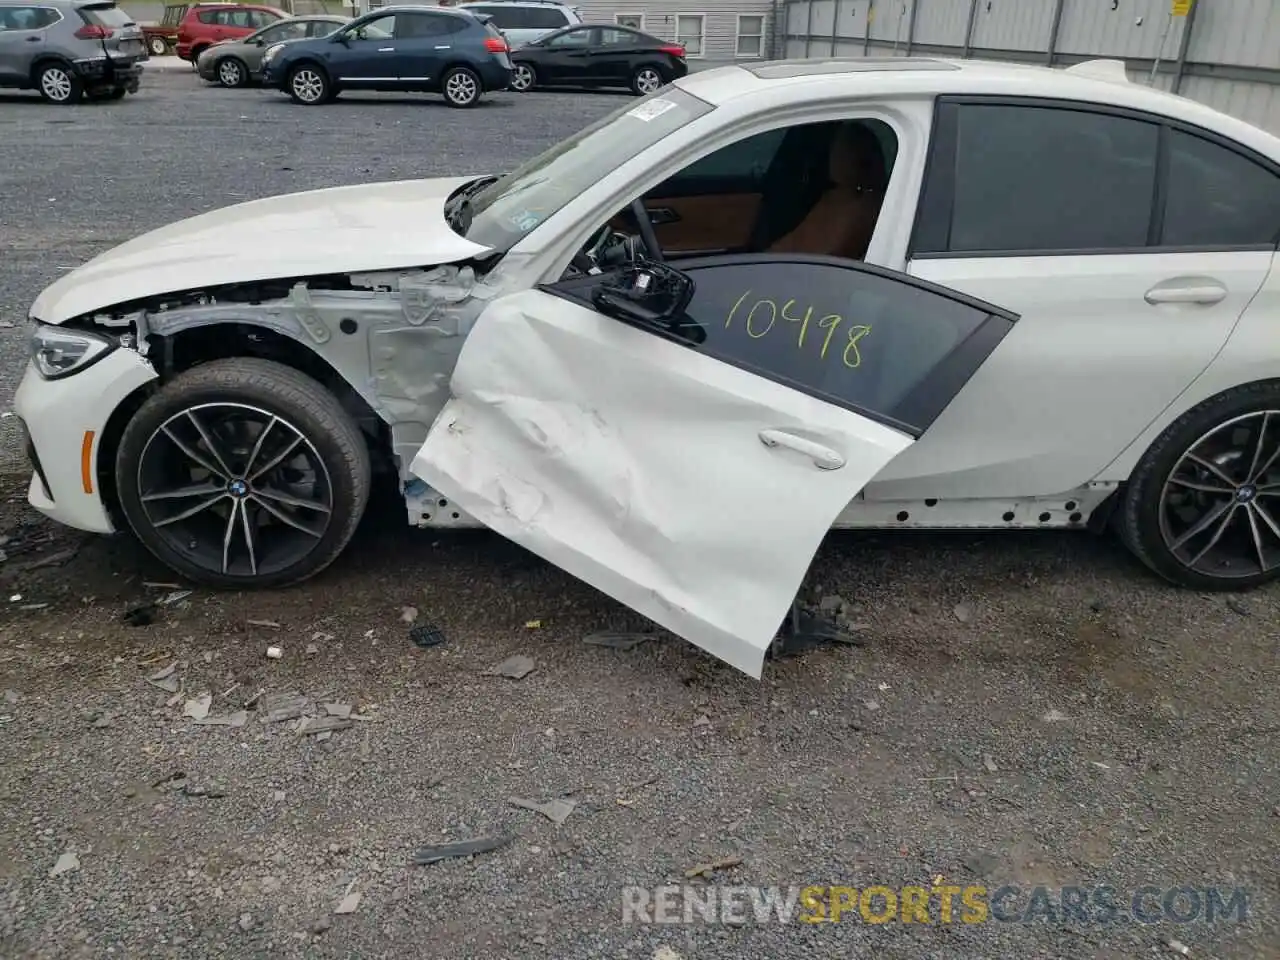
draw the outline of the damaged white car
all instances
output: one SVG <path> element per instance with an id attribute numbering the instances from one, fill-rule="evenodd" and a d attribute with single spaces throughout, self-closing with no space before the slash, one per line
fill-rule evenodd
<path id="1" fill-rule="evenodd" d="M 490 527 L 755 677 L 822 538 L 830 528 L 1116 528 L 1135 553 L 1165 578 L 1199 589 L 1256 585 L 1280 570 L 1280 281 L 1272 270 L 1280 224 L 1280 140 L 1206 107 L 1127 82 L 1120 64 L 1092 63 L 1066 70 L 903 58 L 765 63 L 699 72 L 615 113 L 506 176 L 396 182 L 308 192 L 239 204 L 158 229 L 105 253 L 49 286 L 32 306 L 32 362 L 15 401 L 30 438 L 32 505 L 60 522 L 102 534 L 127 526 L 163 561 L 195 582 L 233 587 L 281 585 L 311 576 L 339 556 L 363 513 L 377 468 L 396 473 L 412 525 Z"/>

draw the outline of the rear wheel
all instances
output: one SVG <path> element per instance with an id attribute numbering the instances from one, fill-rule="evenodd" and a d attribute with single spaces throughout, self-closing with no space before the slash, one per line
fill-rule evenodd
<path id="1" fill-rule="evenodd" d="M 632 91 L 638 96 L 643 96 L 653 93 L 663 86 L 665 82 L 661 72 L 655 66 L 641 66 L 634 71 L 631 82 Z"/>
<path id="2" fill-rule="evenodd" d="M 1126 545 L 1153 570 L 1170 581 L 1199 590 L 1249 589 L 1280 576 L 1280 382 L 1261 382 L 1231 389 L 1194 407 L 1169 426 L 1139 463 L 1128 485 L 1117 522 Z"/>
<path id="3" fill-rule="evenodd" d="M 148 45 L 150 52 L 153 56 L 164 56 L 167 52 L 168 46 L 163 37 L 155 36 L 148 41 Z"/>
<path id="4" fill-rule="evenodd" d="M 47 102 L 61 105 L 74 103 L 80 100 L 84 92 L 83 85 L 68 66 L 60 64 L 50 64 L 41 68 L 37 78 L 37 84 L 40 94 Z"/>
<path id="5" fill-rule="evenodd" d="M 479 76 L 468 67 L 453 67 L 446 71 L 441 80 L 441 88 L 446 101 L 451 107 L 464 108 L 472 107 L 479 101 L 482 90 L 482 86 Z"/>
<path id="6" fill-rule="evenodd" d="M 216 66 L 216 74 L 219 82 L 222 86 L 230 88 L 241 87 L 248 83 L 248 71 L 243 63 L 233 57 L 228 57 L 218 62 Z"/>
<path id="7" fill-rule="evenodd" d="M 328 566 L 346 547 L 367 505 L 370 485 L 369 453 L 362 434 L 336 398 L 319 383 L 288 366 L 260 359 L 234 358 L 206 363 L 177 376 L 141 406 L 124 431 L 116 454 L 115 477 L 121 508 L 139 539 L 157 558 L 192 581 L 218 587 L 269 587 L 302 581 Z"/>
<path id="8" fill-rule="evenodd" d="M 533 67 L 526 63 L 515 63 L 509 83 L 511 90 L 518 92 L 526 92 L 532 89 L 536 83 L 536 74 Z"/>
<path id="9" fill-rule="evenodd" d="M 287 84 L 289 94 L 296 102 L 308 105 L 320 104 L 332 98 L 331 84 L 323 70 L 312 64 L 301 64 L 290 72 Z"/>

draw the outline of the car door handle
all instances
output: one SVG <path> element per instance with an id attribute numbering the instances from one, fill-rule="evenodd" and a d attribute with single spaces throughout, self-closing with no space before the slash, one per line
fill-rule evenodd
<path id="1" fill-rule="evenodd" d="M 41 37 L 37 35 L 33 35 L 26 38 L 26 42 L 39 42 L 41 39 Z"/>
<path id="2" fill-rule="evenodd" d="M 1192 282 L 1160 284 L 1148 290 L 1144 296 L 1145 301 L 1150 305 L 1169 304 L 1198 304 L 1209 305 L 1218 303 L 1226 298 L 1228 291 L 1222 284 L 1211 280 L 1201 280 Z"/>
<path id="3" fill-rule="evenodd" d="M 679 215 L 674 209 L 668 207 L 650 208 L 649 215 L 652 224 L 659 225 L 676 222 L 681 219 Z"/>
<path id="4" fill-rule="evenodd" d="M 846 464 L 845 458 L 836 451 L 820 443 L 781 429 L 766 429 L 759 432 L 759 439 L 768 448 L 785 448 L 799 453 L 812 459 L 815 466 L 824 470 L 838 470 Z"/>

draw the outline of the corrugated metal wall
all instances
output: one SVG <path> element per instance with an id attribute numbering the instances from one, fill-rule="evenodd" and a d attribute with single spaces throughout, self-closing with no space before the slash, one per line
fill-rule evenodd
<path id="1" fill-rule="evenodd" d="M 1068 65 L 1097 57 L 1124 58 L 1134 79 L 1148 82 L 1155 67 L 1155 86 L 1197 99 L 1280 135 L 1280 0 L 1196 0 L 1189 15 L 1173 15 L 1179 0 L 785 0 L 779 22 L 786 26 L 779 53 L 788 57 L 928 54 Z"/>

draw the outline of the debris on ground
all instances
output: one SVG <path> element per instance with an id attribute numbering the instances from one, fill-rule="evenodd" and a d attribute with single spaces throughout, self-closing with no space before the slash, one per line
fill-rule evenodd
<path id="1" fill-rule="evenodd" d="M 78 870 L 81 866 L 78 857 L 74 852 L 69 851 L 63 853 L 58 859 L 49 874 L 52 877 L 58 876 L 68 872 Z"/>
<path id="2" fill-rule="evenodd" d="M 1190 956 L 1190 947 L 1175 939 L 1170 939 L 1165 945 L 1174 952 L 1183 956 Z"/>
<path id="3" fill-rule="evenodd" d="M 181 792 L 186 796 L 196 798 L 222 798 L 226 796 L 226 792 L 222 787 L 214 785 L 195 785 L 185 781 L 181 786 Z"/>
<path id="4" fill-rule="evenodd" d="M 998 767 L 994 760 L 990 754 L 985 754 L 983 759 L 984 765 L 989 772 L 997 772 Z"/>
<path id="5" fill-rule="evenodd" d="M 421 847 L 414 855 L 414 863 L 418 865 L 428 865 L 448 859 L 472 856 L 480 853 L 489 852 L 505 846 L 514 840 L 514 834 L 506 833 L 483 836 L 469 840 Z"/>
<path id="6" fill-rule="evenodd" d="M 18 691 L 11 689 L 6 689 L 3 693 L 3 698 L 6 704 L 16 704 L 19 700 L 21 696 Z"/>
<path id="7" fill-rule="evenodd" d="M 277 646 L 268 646 L 266 649 L 266 657 L 270 659 L 282 659 L 283 655 L 283 651 L 281 647 Z"/>
<path id="8" fill-rule="evenodd" d="M 1067 720 L 1070 718 L 1065 714 L 1055 708 L 1045 713 L 1042 719 L 1046 722 L 1062 722 Z"/>
<path id="9" fill-rule="evenodd" d="M 660 946 L 654 952 L 652 956 L 652 960 L 684 960 L 683 956 L 673 949 L 667 946 Z"/>
<path id="10" fill-rule="evenodd" d="M 520 654 L 508 658 L 497 665 L 484 672 L 484 675 L 495 676 L 501 676 L 517 680 L 522 679 L 535 669 L 534 660 L 530 657 Z"/>
<path id="11" fill-rule="evenodd" d="M 967 623 L 972 620 L 973 612 L 971 607 L 967 604 L 962 603 L 956 605 L 953 610 L 954 615 L 959 622 L 963 623 Z"/>
<path id="12" fill-rule="evenodd" d="M 307 656 L 312 656 L 318 654 L 319 650 L 318 646 L 312 642 L 306 645 L 304 652 Z"/>
<path id="13" fill-rule="evenodd" d="M 325 703 L 324 708 L 328 716 L 344 719 L 350 718 L 352 712 L 352 708 L 350 704 L 340 703 Z"/>
<path id="14" fill-rule="evenodd" d="M 649 640 L 654 638 L 654 634 L 635 632 L 612 632 L 604 631 L 590 634 L 583 638 L 583 644 L 598 646 L 625 651 L 630 651 Z"/>
<path id="15" fill-rule="evenodd" d="M 241 727 L 248 723 L 248 713 L 245 709 L 226 715 L 209 715 L 195 720 L 195 725 Z"/>
<path id="16" fill-rule="evenodd" d="M 267 695 L 261 698 L 262 722 L 267 723 L 283 722 L 301 717 L 308 707 L 309 702 L 307 697 L 297 692 Z"/>
<path id="17" fill-rule="evenodd" d="M 304 717 L 297 728 L 298 733 L 304 735 L 322 734 L 351 727 L 352 723 L 350 719 L 333 716 L 325 717 Z"/>
<path id="18" fill-rule="evenodd" d="M 146 678 L 147 682 L 157 688 L 169 693 L 177 693 L 180 688 L 180 679 L 176 674 L 177 662 L 173 661 L 170 665 L 155 672 Z"/>
<path id="19" fill-rule="evenodd" d="M 734 855 L 697 865 L 686 870 L 684 875 L 688 880 L 698 876 L 709 878 L 717 871 L 730 869 L 743 863 L 743 857 Z"/>
<path id="20" fill-rule="evenodd" d="M 21 569 L 25 571 L 32 571 L 53 566 L 61 565 L 74 558 L 78 552 L 78 548 L 68 548 L 49 554 L 23 565 Z"/>
<path id="21" fill-rule="evenodd" d="M 426 648 L 438 645 L 445 641 L 445 635 L 441 628 L 432 623 L 412 626 L 409 631 L 409 638 L 415 645 L 421 648 Z"/>
<path id="22" fill-rule="evenodd" d="M 122 616 L 123 621 L 132 626 L 144 626 L 153 624 L 156 620 L 158 612 L 163 608 L 177 604 L 184 600 L 192 594 L 193 590 L 177 590 L 155 600 L 145 601 L 125 610 Z"/>
<path id="23" fill-rule="evenodd" d="M 539 813 L 558 825 L 562 825 L 576 807 L 576 801 L 562 798 L 556 798 L 541 804 L 524 798 L 510 797 L 508 802 L 513 805 L 530 811 Z"/>
<path id="24" fill-rule="evenodd" d="M 1236 614 L 1243 617 L 1250 617 L 1251 611 L 1244 601 L 1236 597 L 1228 597 L 1226 601 L 1226 606 Z"/>
<path id="25" fill-rule="evenodd" d="M 183 715 L 197 721 L 205 720 L 208 716 L 212 702 L 212 696 L 206 692 L 195 698 L 187 700 L 184 706 Z"/>
<path id="26" fill-rule="evenodd" d="M 275 621 L 255 619 L 247 619 L 246 622 L 248 625 L 273 629 L 281 629 L 281 624 Z"/>
<path id="27" fill-rule="evenodd" d="M 540 629 L 542 625 L 541 619 L 533 619 L 526 621 L 525 626 L 526 629 Z"/>
<path id="28" fill-rule="evenodd" d="M 412 606 L 403 606 L 400 618 L 402 622 L 410 624 L 415 622 L 419 614 L 418 608 Z"/>
<path id="29" fill-rule="evenodd" d="M 114 718 L 111 714 L 105 714 L 95 719 L 92 723 L 92 727 L 96 729 L 104 729 L 108 728 L 112 725 Z"/>
<path id="30" fill-rule="evenodd" d="M 354 890 L 355 884 L 354 880 L 348 886 L 346 891 L 334 910 L 334 914 L 350 914 L 355 912 L 358 908 L 362 895 L 359 891 Z"/>

